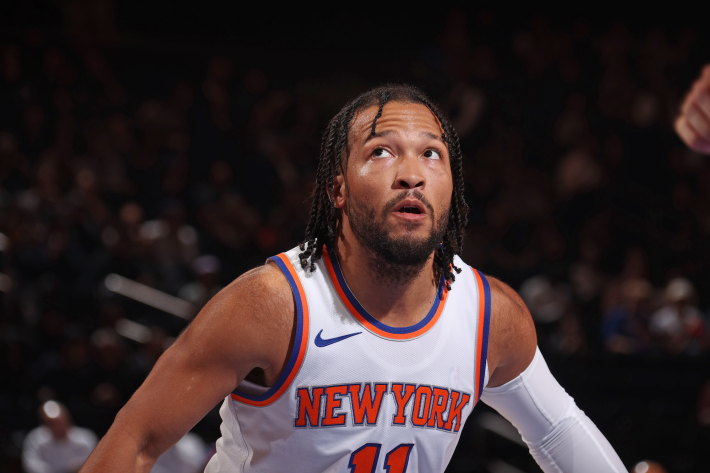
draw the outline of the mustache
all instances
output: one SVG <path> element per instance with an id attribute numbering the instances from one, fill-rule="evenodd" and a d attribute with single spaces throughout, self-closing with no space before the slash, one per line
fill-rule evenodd
<path id="1" fill-rule="evenodd" d="M 411 198 L 415 198 L 421 202 L 428 210 L 431 216 L 433 217 L 435 213 L 433 207 L 426 197 L 419 191 L 415 189 L 411 190 L 404 190 L 391 199 L 385 204 L 382 215 L 384 217 L 390 213 L 396 206 L 400 202 L 404 199 L 409 197 Z"/>

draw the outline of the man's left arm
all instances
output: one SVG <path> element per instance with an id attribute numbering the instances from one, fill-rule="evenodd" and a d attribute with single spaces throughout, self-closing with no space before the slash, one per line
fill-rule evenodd
<path id="1" fill-rule="evenodd" d="M 566 473 L 623 473 L 627 471 L 617 454 L 603 435 L 553 377 L 538 349 L 534 325 L 529 312 L 520 298 L 510 287 L 493 278 L 488 278 L 491 289 L 491 329 L 489 342 L 488 363 L 490 377 L 481 399 L 500 413 L 516 427 L 527 444 L 533 457 L 545 472 Z"/>

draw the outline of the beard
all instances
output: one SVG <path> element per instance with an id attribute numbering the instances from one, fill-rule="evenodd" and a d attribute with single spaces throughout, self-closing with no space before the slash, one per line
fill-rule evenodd
<path id="1" fill-rule="evenodd" d="M 351 229 L 357 239 L 371 254 L 370 265 L 380 281 L 389 285 L 398 285 L 414 278 L 420 273 L 432 254 L 442 241 L 448 227 L 448 208 L 436 219 L 433 207 L 419 190 L 403 191 L 386 203 L 378 218 L 375 208 L 354 202 L 348 193 L 348 202 L 347 213 Z M 412 222 L 404 224 L 408 233 L 402 237 L 392 237 L 385 226 L 387 218 L 396 205 L 408 196 L 416 198 L 422 202 L 428 210 L 428 214 L 431 222 L 431 232 L 427 237 L 421 238 L 414 236 L 414 230 L 421 224 Z"/>

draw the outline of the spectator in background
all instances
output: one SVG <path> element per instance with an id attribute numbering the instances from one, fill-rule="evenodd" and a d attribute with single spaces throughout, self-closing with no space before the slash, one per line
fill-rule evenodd
<path id="1" fill-rule="evenodd" d="M 656 462 L 652 461 L 642 461 L 637 463 L 631 471 L 631 473 L 667 473 L 667 470 L 660 464 Z"/>
<path id="2" fill-rule="evenodd" d="M 519 292 L 529 309 L 534 320 L 537 325 L 553 323 L 559 320 L 564 314 L 568 307 L 570 298 L 567 288 L 559 284 L 553 284 L 548 278 L 539 275 L 527 279 L 521 286 Z"/>
<path id="3" fill-rule="evenodd" d="M 90 430 L 74 426 L 70 414 L 65 406 L 55 401 L 48 401 L 43 404 L 38 413 L 42 425 L 29 432 L 24 441 L 23 448 L 22 462 L 25 470 L 29 473 L 70 473 L 78 471 L 97 443 L 97 436 Z"/>
<path id="4" fill-rule="evenodd" d="M 146 253 L 153 262 L 157 288 L 171 294 L 176 294 L 180 288 L 187 283 L 189 276 L 189 266 L 199 254 L 197 232 L 193 227 L 185 223 L 185 215 L 181 205 L 178 201 L 171 199 L 162 203 L 163 208 L 159 219 L 146 221 L 141 225 L 139 234 L 146 249 Z"/>
<path id="5" fill-rule="evenodd" d="M 577 308 L 573 302 L 567 285 L 552 281 L 541 275 L 537 275 L 526 280 L 520 287 L 520 294 L 529 308 L 537 329 L 538 345 L 545 348 L 564 355 L 571 355 L 584 351 L 586 344 L 586 339 L 581 326 Z"/>
<path id="6" fill-rule="evenodd" d="M 665 291 L 665 304 L 654 313 L 650 321 L 650 330 L 659 339 L 666 350 L 672 354 L 685 353 L 691 355 L 700 355 L 706 344 L 704 338 L 705 332 L 703 316 L 694 303 L 695 290 L 693 284 L 685 278 L 674 278 L 667 285 Z"/>
<path id="7" fill-rule="evenodd" d="M 184 437 L 162 455 L 158 458 L 150 473 L 196 473 L 203 470 L 207 462 L 209 452 L 205 444 L 198 435 L 188 432 Z"/>
<path id="8" fill-rule="evenodd" d="M 652 285 L 646 280 L 641 278 L 625 279 L 621 285 L 617 302 L 610 307 L 605 314 L 602 329 L 603 340 L 607 350 L 613 353 L 630 354 L 638 353 L 649 344 L 650 338 L 646 327 L 647 323 L 649 310 L 648 303 L 652 293 Z"/>
<path id="9" fill-rule="evenodd" d="M 178 296 L 192 303 L 197 307 L 201 308 L 205 305 L 207 301 L 217 294 L 223 287 L 218 284 L 219 278 L 220 262 L 214 255 L 204 255 L 195 259 L 192 265 L 192 268 L 198 279 L 183 286 L 179 291 Z"/>

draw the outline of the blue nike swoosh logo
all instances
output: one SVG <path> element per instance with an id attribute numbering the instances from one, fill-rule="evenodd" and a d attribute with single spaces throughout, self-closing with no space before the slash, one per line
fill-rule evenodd
<path id="1" fill-rule="evenodd" d="M 314 342 L 317 347 L 325 347 L 329 345 L 333 344 L 351 337 L 363 333 L 359 332 L 349 334 L 342 336 L 329 339 L 325 339 L 321 338 L 321 334 L 323 330 L 321 330 L 317 335 Z"/>

